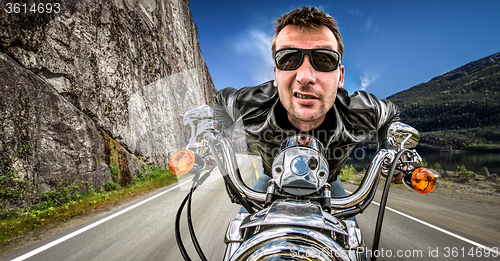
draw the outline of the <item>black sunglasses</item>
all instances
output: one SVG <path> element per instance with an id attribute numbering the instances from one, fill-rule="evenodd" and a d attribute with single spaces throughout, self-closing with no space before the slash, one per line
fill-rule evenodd
<path id="1" fill-rule="evenodd" d="M 339 53 L 335 50 L 319 48 L 320 49 L 310 49 L 288 48 L 283 48 L 285 49 L 280 49 L 274 52 L 274 59 L 276 67 L 281 70 L 295 70 L 299 68 L 302 64 L 304 56 L 307 54 L 310 58 L 311 65 L 317 70 L 327 72 L 336 70 L 339 66 L 341 57 Z"/>

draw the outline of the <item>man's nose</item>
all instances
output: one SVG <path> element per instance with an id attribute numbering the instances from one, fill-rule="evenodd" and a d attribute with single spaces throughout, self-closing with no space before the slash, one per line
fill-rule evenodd
<path id="1" fill-rule="evenodd" d="M 300 67 L 296 69 L 296 80 L 303 85 L 310 85 L 315 84 L 316 78 L 316 70 L 315 70 L 310 62 L 310 58 L 309 55 L 305 55 L 303 59 L 303 62 Z"/>

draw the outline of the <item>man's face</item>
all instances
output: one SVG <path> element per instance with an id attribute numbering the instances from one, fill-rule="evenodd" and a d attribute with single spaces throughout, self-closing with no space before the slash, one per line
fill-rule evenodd
<path id="1" fill-rule="evenodd" d="M 275 66 L 274 80 L 274 84 L 278 89 L 280 100 L 284 107 L 288 113 L 288 118 L 293 125 L 301 130 L 312 130 L 318 128 L 325 118 L 326 114 L 333 105 L 336 98 L 337 89 L 343 87 L 344 77 L 344 68 L 341 64 L 335 71 L 327 72 L 318 71 L 312 67 L 309 56 L 305 55 L 302 65 L 298 69 L 291 71 L 278 70 Z M 286 25 L 280 32 L 276 40 L 276 50 L 288 47 L 300 48 L 304 49 L 325 48 L 337 51 L 337 42 L 333 32 L 324 26 L 315 29 L 307 28 L 302 28 L 291 25 Z"/>

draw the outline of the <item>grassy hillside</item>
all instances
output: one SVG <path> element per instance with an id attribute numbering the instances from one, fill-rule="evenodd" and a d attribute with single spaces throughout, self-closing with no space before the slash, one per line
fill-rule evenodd
<path id="1" fill-rule="evenodd" d="M 500 149 L 500 53 L 498 53 L 470 63 L 431 80 L 390 96 L 389 99 L 400 107 L 402 121 L 413 126 L 422 132 L 421 144 L 425 147 L 432 149 Z"/>

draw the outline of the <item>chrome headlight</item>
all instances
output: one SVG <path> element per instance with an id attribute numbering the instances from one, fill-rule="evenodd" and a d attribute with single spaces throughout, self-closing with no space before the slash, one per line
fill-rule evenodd
<path id="1" fill-rule="evenodd" d="M 306 135 L 295 135 L 285 140 L 281 146 L 280 151 L 274 160 L 272 167 L 272 174 L 277 186 L 284 191 L 293 195 L 308 195 L 313 193 L 322 188 L 328 179 L 329 174 L 327 162 L 323 154 L 325 150 L 323 146 L 316 138 Z"/>

